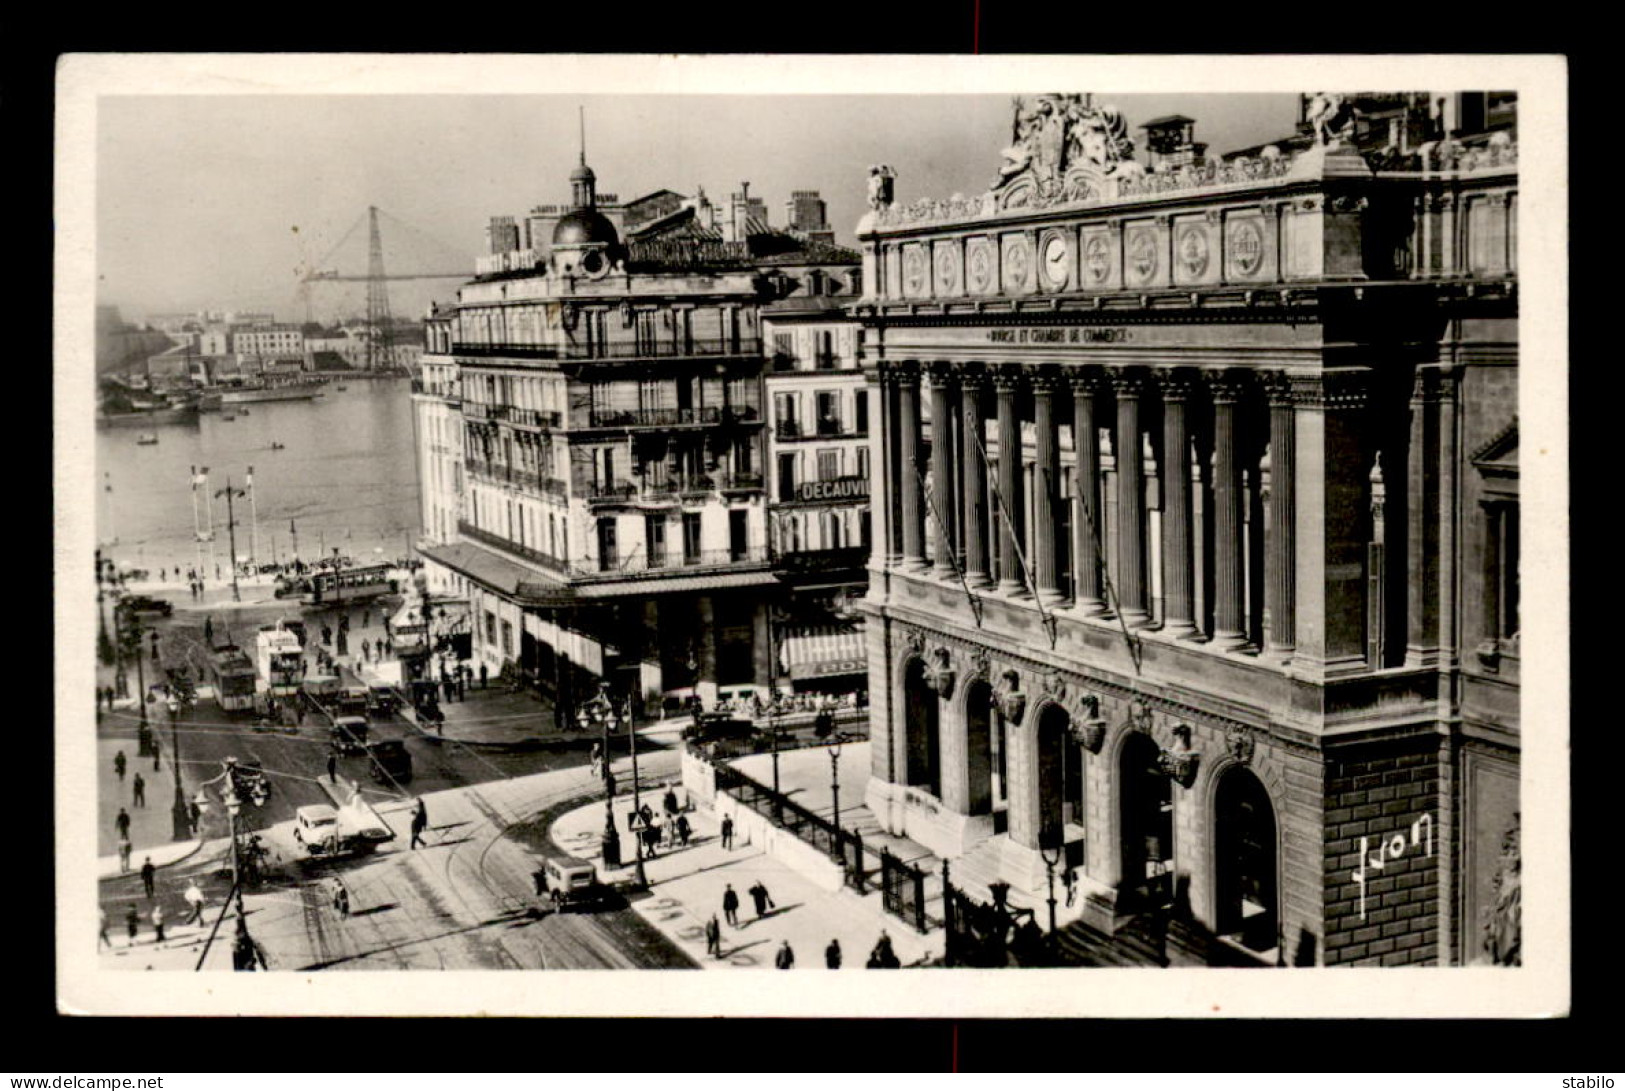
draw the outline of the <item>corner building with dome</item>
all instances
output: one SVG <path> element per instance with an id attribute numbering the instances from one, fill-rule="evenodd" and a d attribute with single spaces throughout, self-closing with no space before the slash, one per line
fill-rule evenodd
<path id="1" fill-rule="evenodd" d="M 954 886 L 984 901 L 997 885 L 1042 917 L 1049 880 L 1075 868 L 1079 895 L 1061 916 L 1111 934 L 1149 913 L 1173 913 L 1203 929 L 1240 965 L 1436 965 L 1515 960 L 1519 761 L 1516 106 L 1509 96 L 1306 96 L 1300 133 L 1254 154 L 1207 161 L 1183 117 L 1152 133 L 1153 170 L 1134 162 L 1120 115 L 1077 94 L 1018 101 L 1014 141 L 990 190 L 969 198 L 893 200 L 890 169 L 872 170 L 870 212 L 859 225 L 866 296 L 853 307 L 871 406 L 874 528 L 866 614 L 873 765 L 864 800 L 887 831 L 916 840 L 949 865 Z"/>

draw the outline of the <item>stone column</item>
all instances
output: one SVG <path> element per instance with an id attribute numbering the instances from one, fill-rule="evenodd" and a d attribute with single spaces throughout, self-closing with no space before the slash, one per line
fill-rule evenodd
<path id="1" fill-rule="evenodd" d="M 1290 383 L 1282 373 L 1276 373 L 1267 379 L 1270 413 L 1270 491 L 1269 534 L 1265 554 L 1268 630 L 1266 637 L 1266 654 L 1289 659 L 1295 646 L 1295 471 L 1296 451 L 1295 416 Z"/>
<path id="2" fill-rule="evenodd" d="M 962 522 L 966 561 L 966 579 L 972 587 L 990 586 L 989 555 L 988 469 L 984 457 L 986 448 L 985 421 L 985 376 L 978 370 L 967 369 L 961 373 L 961 395 L 963 422 L 960 432 L 962 441 L 963 518 Z"/>
<path id="3" fill-rule="evenodd" d="M 1104 515 L 1100 492 L 1100 457 L 1096 413 L 1096 396 L 1101 384 L 1101 377 L 1095 369 L 1073 371 L 1070 376 L 1074 401 L 1073 431 L 1075 454 L 1074 493 L 1081 494 L 1087 504 L 1088 511 L 1078 510 L 1073 522 L 1075 591 L 1073 607 L 1086 614 L 1099 614 L 1104 607 L 1100 574 L 1100 549 L 1104 548 Z M 1077 495 L 1066 499 L 1067 503 L 1078 504 Z"/>
<path id="4" fill-rule="evenodd" d="M 1243 629 L 1242 468 L 1238 453 L 1238 403 L 1241 396 L 1241 374 L 1222 369 L 1205 373 L 1213 400 L 1214 471 L 1213 486 L 1214 508 L 1214 580 L 1215 586 L 1214 641 L 1220 646 L 1234 648 L 1248 643 Z"/>
<path id="5" fill-rule="evenodd" d="M 952 486 L 953 433 L 949 403 L 950 381 L 947 363 L 940 362 L 932 365 L 929 374 L 932 440 L 930 459 L 933 495 L 929 499 L 935 523 L 933 576 L 940 579 L 952 579 L 956 571 L 954 558 L 958 548 L 954 532 L 954 509 L 957 505 Z"/>
<path id="6" fill-rule="evenodd" d="M 1440 368 L 1439 397 L 1439 520 L 1438 553 L 1440 559 L 1438 602 L 1438 634 L 1441 662 L 1446 669 L 1457 668 L 1460 658 L 1460 634 L 1457 628 L 1458 609 L 1455 595 L 1457 578 L 1455 568 L 1459 545 L 1459 528 L 1457 507 L 1455 502 L 1457 467 L 1459 449 L 1458 416 L 1461 372 L 1455 365 Z"/>
<path id="7" fill-rule="evenodd" d="M 1145 581 L 1145 491 L 1143 450 L 1139 422 L 1139 401 L 1144 381 L 1135 370 L 1119 368 L 1112 371 L 1112 380 L 1117 400 L 1117 420 L 1113 446 L 1116 453 L 1119 525 L 1118 542 L 1118 571 L 1115 583 L 1122 619 L 1127 626 L 1142 624 L 1149 618 Z"/>
<path id="8" fill-rule="evenodd" d="M 1437 369 L 1418 367 L 1410 403 L 1410 437 L 1408 457 L 1408 527 L 1407 630 L 1406 667 L 1428 666 L 1437 663 L 1439 650 L 1439 579 L 1438 535 L 1440 528 L 1437 483 L 1439 441 Z"/>
<path id="9" fill-rule="evenodd" d="M 880 369 L 870 367 L 864 373 L 868 402 L 875 417 L 871 420 L 868 443 L 870 462 L 870 485 L 871 551 L 869 562 L 870 568 L 879 568 L 888 563 L 889 544 L 893 521 L 889 509 L 894 494 L 887 471 L 889 437 L 896 421 L 888 415 L 889 399 L 889 384 L 883 384 Z M 776 453 L 767 456 L 776 463 L 766 468 L 777 489 Z M 779 493 L 775 492 L 770 496 L 770 502 L 776 502 Z"/>
<path id="10" fill-rule="evenodd" d="M 1039 597 L 1045 605 L 1050 605 L 1066 599 L 1057 579 L 1057 501 L 1061 475 L 1058 428 L 1054 408 L 1057 379 L 1051 374 L 1035 372 L 1032 377 L 1036 442 L 1036 458 L 1034 484 L 1034 579 Z"/>
<path id="11" fill-rule="evenodd" d="M 903 556 L 902 475 L 900 468 L 904 447 L 900 422 L 901 393 L 898 364 L 887 365 L 882 377 L 885 399 L 884 450 L 886 461 L 882 471 L 886 504 L 886 563 L 889 568 L 900 564 Z"/>
<path id="12" fill-rule="evenodd" d="M 924 567 L 926 563 L 923 551 L 923 511 L 921 481 L 922 470 L 918 457 L 920 443 L 919 380 L 917 372 L 909 371 L 900 376 L 898 429 L 901 444 L 897 476 L 901 496 L 900 515 L 902 523 L 902 561 L 905 567 Z"/>
<path id="13" fill-rule="evenodd" d="M 1170 369 L 1156 373 L 1162 394 L 1164 424 L 1162 546 L 1164 612 L 1163 632 L 1173 636 L 1184 636 L 1195 632 L 1193 585 L 1192 514 L 1188 467 L 1191 446 L 1186 411 L 1192 384 L 1182 371 Z"/>
<path id="14" fill-rule="evenodd" d="M 1015 399 L 1021 381 L 1018 373 L 1002 372 L 995 375 L 994 382 L 997 398 L 997 416 L 999 443 L 998 500 L 993 514 L 1000 529 L 1000 566 L 998 589 L 1002 594 L 1023 593 L 1024 585 L 1020 552 L 1024 546 L 1021 488 L 1021 433 Z"/>

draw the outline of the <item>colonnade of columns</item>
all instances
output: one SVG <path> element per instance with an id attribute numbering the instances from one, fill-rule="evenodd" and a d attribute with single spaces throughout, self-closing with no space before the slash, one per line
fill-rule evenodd
<path id="1" fill-rule="evenodd" d="M 1291 385 L 1283 375 L 1243 368 L 991 366 L 910 361 L 881 364 L 882 456 L 891 458 L 875 502 L 886 525 L 886 564 L 1018 598 L 1036 595 L 1042 604 L 1096 616 L 1115 607 L 1131 628 L 1157 620 L 1171 636 L 1205 634 L 1223 647 L 1241 647 L 1260 634 L 1268 651 L 1286 657 L 1295 646 L 1295 432 Z M 1161 611 L 1154 617 L 1149 570 L 1153 558 L 1146 448 L 1159 482 Z M 1268 530 L 1247 517 L 1244 498 L 1268 485 Z M 1266 533 L 1261 572 L 1249 572 L 1244 535 Z M 1060 427 L 1072 424 L 1073 456 L 1071 486 L 1064 489 Z M 1262 580 L 1268 629 L 1248 611 L 1245 589 Z M 1109 438 L 1116 466 L 1114 493 L 1106 495 L 1101 433 Z M 1113 507 L 1115 553 L 1108 560 L 1103 508 Z M 926 458 L 921 397 L 927 395 L 932 435 Z M 1028 422 L 1032 429 L 1030 478 L 1022 435 Z M 1198 535 L 1193 518 L 1199 502 L 1206 525 Z"/>

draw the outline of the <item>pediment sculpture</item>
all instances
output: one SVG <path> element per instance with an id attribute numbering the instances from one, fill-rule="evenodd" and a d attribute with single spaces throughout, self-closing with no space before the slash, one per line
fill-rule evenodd
<path id="1" fill-rule="evenodd" d="M 1235 725 L 1230 728 L 1227 734 L 1226 743 L 1227 750 L 1235 761 L 1242 764 L 1250 764 L 1255 750 L 1255 739 L 1251 730 L 1243 726 Z"/>
<path id="2" fill-rule="evenodd" d="M 1020 96 L 1013 100 L 1012 143 L 1002 151 L 1004 161 L 992 186 L 1001 207 L 1011 208 L 1101 197 L 1106 178 L 1118 175 L 1126 177 L 1139 173 L 1125 119 L 1115 107 L 1095 107 L 1084 94 L 1044 94 L 1030 100 Z"/>
<path id="3" fill-rule="evenodd" d="M 887 165 L 874 165 L 870 167 L 868 186 L 868 201 L 871 208 L 876 211 L 881 211 L 891 206 L 894 201 L 895 170 Z"/>

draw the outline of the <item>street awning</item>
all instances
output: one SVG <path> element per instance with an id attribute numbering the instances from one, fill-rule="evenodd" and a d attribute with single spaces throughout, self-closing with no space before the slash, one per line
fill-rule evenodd
<path id="1" fill-rule="evenodd" d="M 457 542 L 441 545 L 418 547 L 421 555 L 458 572 L 481 586 L 523 606 L 556 608 L 573 606 L 577 599 L 569 587 L 550 577 L 471 542 Z"/>
<path id="2" fill-rule="evenodd" d="M 864 631 L 861 627 L 839 626 L 816 626 L 792 630 L 785 636 L 782 646 L 782 664 L 792 680 L 798 680 L 866 673 L 868 668 Z"/>

